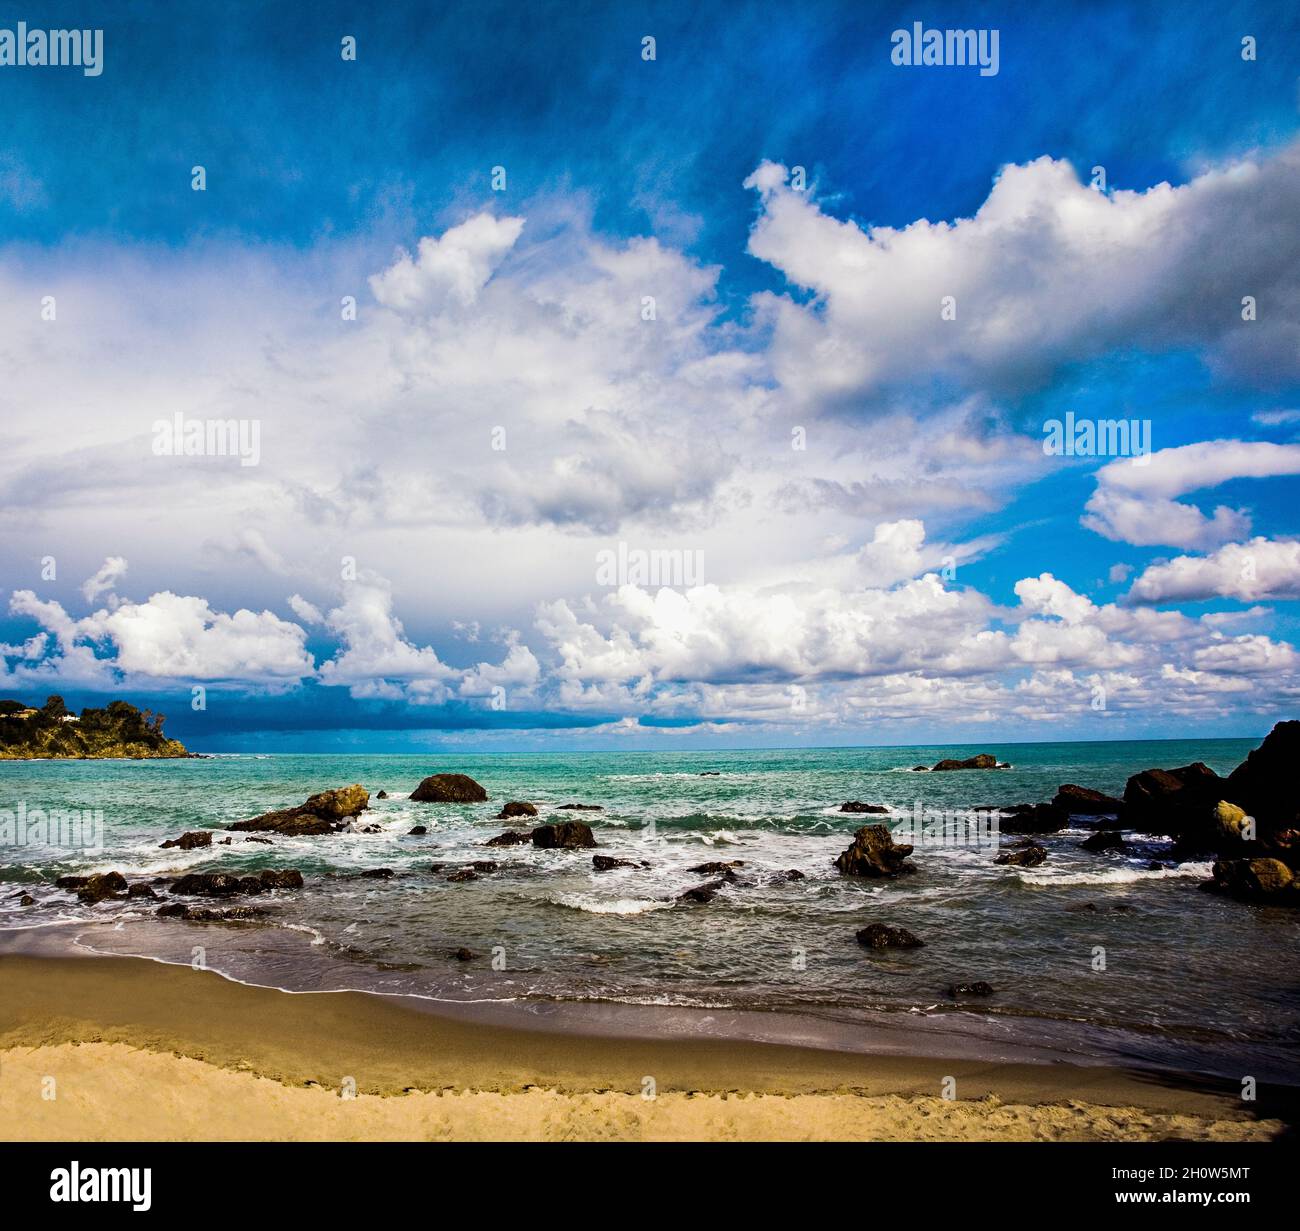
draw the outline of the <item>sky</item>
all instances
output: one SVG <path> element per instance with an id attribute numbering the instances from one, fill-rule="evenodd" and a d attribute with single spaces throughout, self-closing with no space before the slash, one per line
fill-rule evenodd
<path id="1" fill-rule="evenodd" d="M 634 749 L 1248 736 L 1297 713 L 1300 622 L 1300 12 L 1292 3 L 1080 5 L 801 3 L 333 4 L 53 3 L 0 18 L 0 27 L 102 29 L 101 70 L 0 62 L 0 695 L 92 706 L 120 696 L 168 714 L 168 731 L 205 750 Z M 996 31 L 997 73 L 967 64 L 897 64 L 895 31 Z"/>

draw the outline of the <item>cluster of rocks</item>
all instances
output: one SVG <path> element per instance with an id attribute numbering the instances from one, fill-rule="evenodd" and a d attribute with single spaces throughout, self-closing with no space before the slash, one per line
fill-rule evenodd
<path id="1" fill-rule="evenodd" d="M 159 899 L 154 886 L 164 886 L 170 895 L 204 896 L 221 898 L 303 888 L 303 875 L 296 869 L 273 870 L 267 869 L 256 875 L 236 876 L 224 873 L 190 873 L 175 879 L 157 878 L 151 883 L 141 881 L 129 884 L 122 872 L 112 871 L 85 876 L 63 876 L 55 881 L 56 888 L 74 892 L 82 902 L 93 905 L 106 900 Z M 157 915 L 203 921 L 220 921 L 230 918 L 246 918 L 258 912 L 249 907 L 231 911 L 218 911 L 190 907 L 182 903 L 170 902 L 156 910 Z"/>
<path id="2" fill-rule="evenodd" d="M 1000 762 L 993 754 L 981 753 L 972 757 L 963 759 L 942 759 L 932 766 L 918 765 L 913 767 L 914 772 L 963 770 L 968 769 L 1011 769 L 1009 762 Z"/>

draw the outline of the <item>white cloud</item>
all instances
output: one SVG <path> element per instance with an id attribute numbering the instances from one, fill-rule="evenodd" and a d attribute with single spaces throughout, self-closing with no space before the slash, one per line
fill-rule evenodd
<path id="1" fill-rule="evenodd" d="M 118 555 L 107 558 L 94 575 L 83 583 L 81 591 L 87 602 L 93 603 L 100 594 L 113 590 L 118 580 L 127 572 L 127 561 Z"/>
<path id="2" fill-rule="evenodd" d="M 1225 545 L 1209 555 L 1200 557 L 1180 556 L 1170 561 L 1151 565 L 1135 580 L 1129 592 L 1130 600 L 1145 603 L 1194 601 L 1218 597 L 1239 599 L 1246 602 L 1264 599 L 1300 599 L 1300 541 L 1257 537 L 1247 542 Z"/>

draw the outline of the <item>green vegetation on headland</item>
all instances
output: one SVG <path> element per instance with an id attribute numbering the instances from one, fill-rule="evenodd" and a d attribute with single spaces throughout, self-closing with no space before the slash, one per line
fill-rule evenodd
<path id="1" fill-rule="evenodd" d="M 180 742 L 163 735 L 164 718 L 120 700 L 111 701 L 106 708 L 84 708 L 79 717 L 69 712 L 61 696 L 51 695 L 39 710 L 14 700 L 0 700 L 0 759 L 153 758 L 183 758 L 191 755 Z"/>

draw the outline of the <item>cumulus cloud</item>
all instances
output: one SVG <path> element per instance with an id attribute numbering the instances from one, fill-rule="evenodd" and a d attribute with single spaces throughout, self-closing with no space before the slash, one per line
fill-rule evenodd
<path id="1" fill-rule="evenodd" d="M 1108 538 L 1137 545 L 1163 545 L 1206 550 L 1245 536 L 1252 526 L 1246 511 L 1218 505 L 1211 516 L 1177 498 L 1237 478 L 1261 478 L 1300 474 L 1300 446 L 1233 440 L 1215 440 L 1156 451 L 1137 466 L 1132 459 L 1115 459 L 1096 472 L 1097 487 L 1089 499 L 1081 524 Z"/>
<path id="2" fill-rule="evenodd" d="M 1129 592 L 1131 601 L 1146 603 L 1194 601 L 1215 598 L 1232 598 L 1245 601 L 1300 598 L 1300 541 L 1257 537 L 1247 542 L 1226 545 L 1206 556 L 1195 557 L 1183 556 L 1148 567 L 1134 582 Z"/>
<path id="3" fill-rule="evenodd" d="M 107 558 L 94 575 L 83 583 L 81 592 L 88 603 L 93 603 L 101 594 L 113 590 L 118 580 L 127 572 L 127 561 L 118 555 Z"/>

